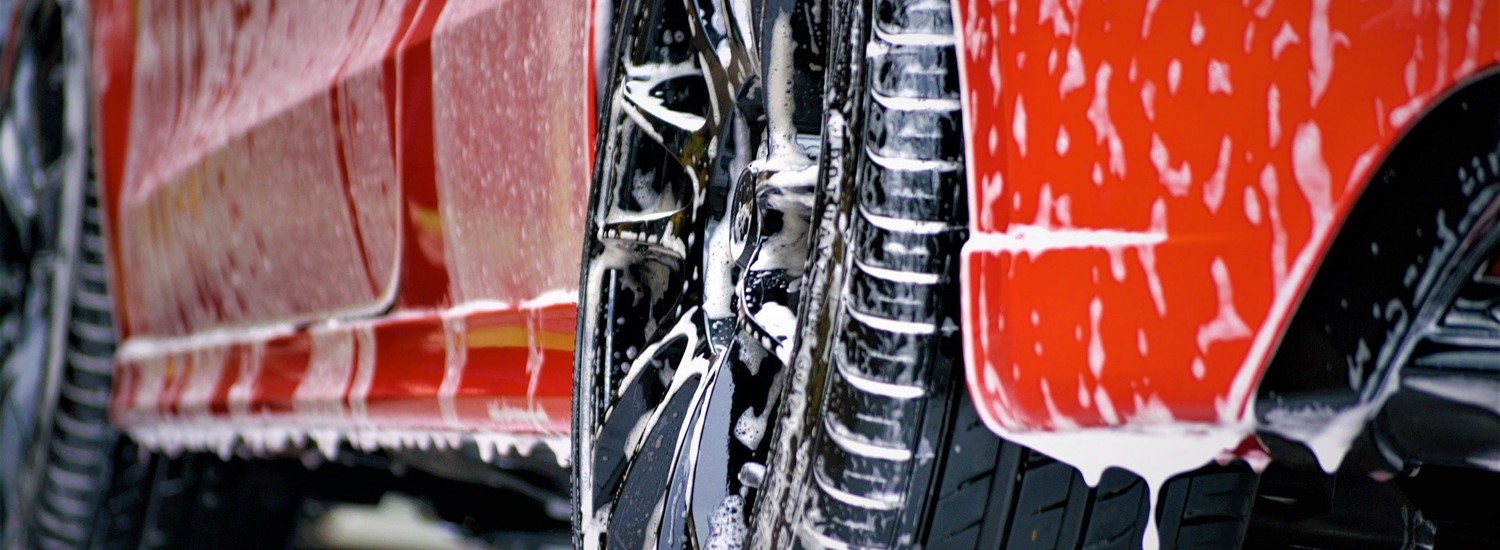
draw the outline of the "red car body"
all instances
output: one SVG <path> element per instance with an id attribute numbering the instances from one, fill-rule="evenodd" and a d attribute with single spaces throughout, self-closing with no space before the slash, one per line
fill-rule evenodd
<path id="1" fill-rule="evenodd" d="M 111 1 L 94 8 L 98 175 L 104 184 L 122 340 L 112 410 L 116 422 L 154 445 L 225 449 L 237 438 L 270 446 L 309 436 L 321 443 L 454 445 L 464 434 L 507 445 L 517 437 L 564 437 L 568 428 L 577 277 L 592 135 L 591 10 L 583 0 L 556 5 L 524 1 L 257 4 Z M 1231 426 L 1243 438 L 1256 384 L 1305 287 L 1376 164 L 1423 110 L 1456 85 L 1500 60 L 1500 5 L 1485 2 L 1305 3 L 1262 1 L 1210 5 L 960 2 L 956 4 L 969 152 L 971 238 L 964 250 L 965 357 L 972 395 L 985 422 L 1004 436 L 1164 425 Z"/>
<path id="2" fill-rule="evenodd" d="M 1272 352 L 1342 222 L 1385 155 L 1422 112 L 1467 78 L 1500 61 L 1500 5 L 1482 2 L 1251 2 L 1188 6 L 1143 2 L 1085 6 L 1080 2 L 1000 3 L 960 0 L 957 7 L 968 132 L 971 237 L 964 251 L 965 354 L 970 389 L 984 422 L 1004 435 L 1122 426 L 1236 426 L 1211 444 L 1228 450 L 1251 431 L 1251 403 Z"/>
<path id="3" fill-rule="evenodd" d="M 213 448 L 239 437 L 273 446 L 311 434 L 327 445 L 330 430 L 366 448 L 387 441 L 445 444 L 461 433 L 565 435 L 568 428 L 578 254 L 588 181 L 587 4 L 546 5 L 530 2 L 232 3 L 231 2 L 103 2 L 94 9 L 100 178 L 105 190 L 122 340 L 112 407 L 114 421 L 148 442 Z"/>

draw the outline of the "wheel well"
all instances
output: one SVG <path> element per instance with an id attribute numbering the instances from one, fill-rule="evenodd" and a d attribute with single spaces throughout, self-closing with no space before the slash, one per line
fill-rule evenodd
<path id="1" fill-rule="evenodd" d="M 1500 196 L 1500 150 L 1500 66 L 1492 66 L 1461 83 L 1433 105 L 1395 143 L 1370 178 L 1332 242 L 1288 325 L 1259 385 L 1255 411 L 1263 423 L 1271 410 L 1320 404 L 1337 409 L 1372 400 L 1397 356 L 1403 338 L 1422 305 L 1445 296 L 1441 276 L 1461 251 L 1463 238 L 1488 216 L 1485 209 Z"/>

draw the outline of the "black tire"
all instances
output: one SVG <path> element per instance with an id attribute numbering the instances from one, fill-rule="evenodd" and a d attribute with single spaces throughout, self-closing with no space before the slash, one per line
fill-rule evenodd
<path id="1" fill-rule="evenodd" d="M 754 547 L 806 546 L 976 548 L 1139 548 L 1151 509 L 1148 488 L 1140 477 L 1117 468 L 1105 472 L 1097 487 L 1089 487 L 1074 468 L 997 437 L 980 423 L 965 387 L 960 352 L 957 290 L 958 252 L 966 236 L 967 219 L 956 51 L 951 40 L 898 40 L 901 34 L 952 36 L 951 9 L 943 2 L 876 0 L 835 7 L 833 20 L 848 19 L 852 44 L 871 44 L 834 60 L 829 89 L 830 108 L 849 129 L 825 145 L 828 154 L 816 233 L 825 240 L 812 247 L 813 290 L 801 322 L 807 373 L 804 386 L 791 388 L 768 470 L 773 473 L 756 519 Z M 1168 481 L 1157 506 L 1162 547 L 1237 548 L 1246 528 L 1258 477 L 1243 465 L 1205 468 Z M 923 137 L 915 139 L 898 131 L 913 128 Z M 853 220 L 849 228 L 833 226 L 840 219 Z"/>
<path id="2" fill-rule="evenodd" d="M 116 447 L 126 440 L 110 425 L 107 408 L 111 389 L 114 330 L 105 267 L 100 207 L 95 186 L 89 184 L 86 188 L 72 297 L 72 311 L 68 325 L 68 339 L 51 440 L 47 448 L 48 454 L 39 475 L 40 486 L 35 503 L 36 542 L 39 547 L 78 547 L 103 540 L 96 537 L 105 531 L 100 524 L 111 520 L 104 507 L 104 496 L 111 482 L 116 458 L 133 459 L 116 455 Z"/>
<path id="3" fill-rule="evenodd" d="M 0 406 L 8 420 L 0 430 L 6 439 L 20 437 L 20 444 L 7 443 L 5 460 L 15 460 L 0 484 L 6 491 L 0 498 L 0 538 L 13 547 L 70 548 L 99 543 L 107 530 L 101 510 L 113 469 L 116 445 L 121 439 L 107 418 L 115 340 L 100 199 L 92 177 L 88 117 L 86 6 L 74 1 L 32 2 L 17 10 L 18 55 L 5 99 L 4 119 L 24 141 L 18 166 L 7 166 L 4 173 L 41 174 L 28 197 L 25 184 L 10 186 L 0 202 L 5 204 L 4 245 L 5 269 L 27 270 L 31 276 L 19 278 L 21 300 L 7 303 L 6 318 L 23 309 L 27 318 L 20 333 L 0 335 L 0 356 L 6 363 L 0 378 Z M 15 343 L 39 338 L 47 344 L 28 349 Z"/>

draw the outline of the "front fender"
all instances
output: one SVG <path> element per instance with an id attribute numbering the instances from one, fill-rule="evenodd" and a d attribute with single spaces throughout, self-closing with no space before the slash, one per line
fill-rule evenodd
<path id="1" fill-rule="evenodd" d="M 1500 59 L 1500 5 L 1458 2 L 1450 8 L 1339 3 L 1186 6 L 1151 3 L 1068 6 L 957 1 L 968 150 L 971 238 L 963 252 L 963 309 L 968 387 L 986 424 L 1003 435 L 1176 425 L 1241 426 L 1251 422 L 1249 402 L 1294 308 L 1377 162 L 1426 107 L 1461 81 Z"/>

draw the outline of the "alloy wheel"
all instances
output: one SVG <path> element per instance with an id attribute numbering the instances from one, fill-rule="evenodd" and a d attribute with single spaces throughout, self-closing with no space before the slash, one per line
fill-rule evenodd
<path id="1" fill-rule="evenodd" d="M 800 60 L 816 42 L 810 16 L 787 1 L 755 5 L 721 0 L 640 0 L 624 2 L 613 15 L 617 25 L 604 106 L 583 267 L 575 399 L 575 488 L 581 543 L 588 547 L 709 547 L 743 540 L 747 515 L 764 471 L 769 425 L 792 348 L 817 170 L 816 108 L 810 126 L 801 105 L 816 104 L 818 95 L 798 92 L 823 83 Z"/>

